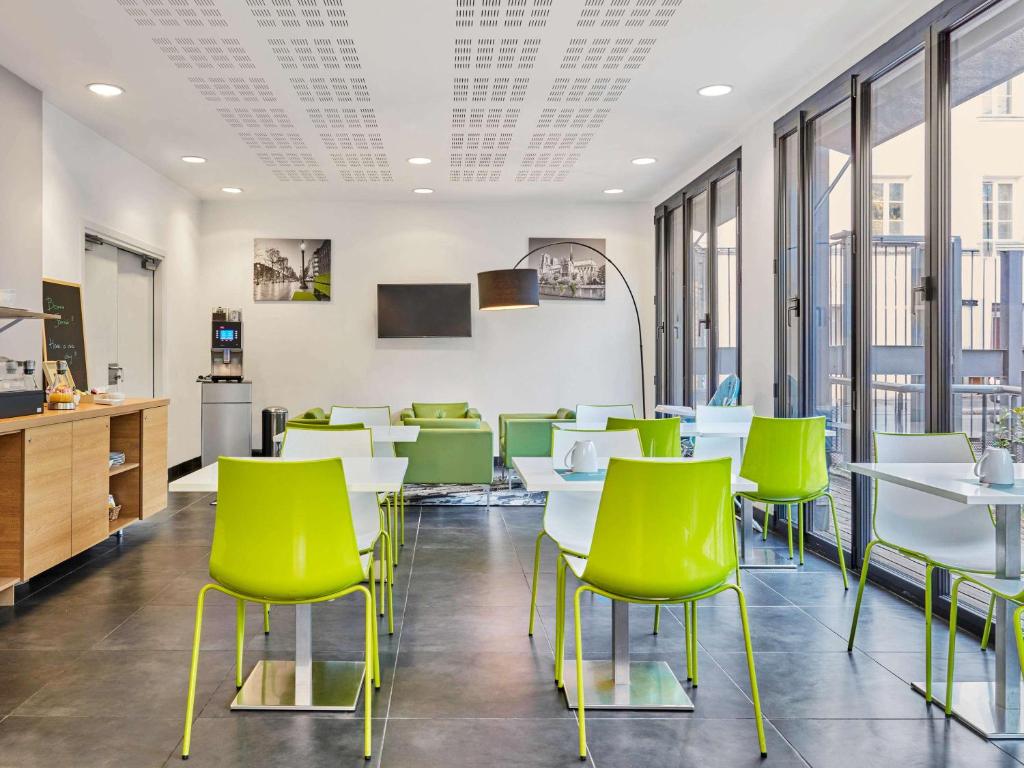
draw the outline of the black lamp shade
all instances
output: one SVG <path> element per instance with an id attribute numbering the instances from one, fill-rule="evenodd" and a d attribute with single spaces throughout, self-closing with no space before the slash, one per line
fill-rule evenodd
<path id="1" fill-rule="evenodd" d="M 504 269 L 478 273 L 478 286 L 479 306 L 480 310 L 514 309 L 539 306 L 539 283 L 537 269 Z"/>

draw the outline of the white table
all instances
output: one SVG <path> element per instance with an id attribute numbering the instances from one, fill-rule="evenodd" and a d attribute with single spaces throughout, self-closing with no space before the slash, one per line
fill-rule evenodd
<path id="1" fill-rule="evenodd" d="M 1007 488 L 982 486 L 973 476 L 973 464 L 855 463 L 846 465 L 851 472 L 869 477 L 876 481 L 885 481 L 967 505 L 990 505 L 996 512 L 995 559 L 998 578 L 1019 579 L 1021 572 L 1021 506 L 1024 502 L 1024 465 L 1015 465 L 1016 484 Z M 996 603 L 995 623 L 996 643 L 995 682 L 954 682 L 952 709 L 955 716 L 982 736 L 992 739 L 1024 739 L 1024 716 L 1021 698 L 1021 674 L 1012 619 L 1014 605 L 1000 598 Z M 933 683 L 933 698 L 944 699 L 945 681 Z M 923 695 L 924 683 L 914 682 L 912 687 Z"/>
<path id="2" fill-rule="evenodd" d="M 417 441 L 420 428 L 419 426 L 392 425 L 384 426 L 371 426 L 367 428 L 371 429 L 372 442 L 377 443 L 409 443 Z M 282 442 L 286 433 L 282 432 L 274 436 L 274 442 Z"/>
<path id="3" fill-rule="evenodd" d="M 678 416 L 682 418 L 689 418 L 695 416 L 695 409 L 691 407 L 687 406 L 664 404 L 659 404 L 655 406 L 655 412 L 673 416 Z"/>
<path id="4" fill-rule="evenodd" d="M 231 709 L 252 710 L 309 710 L 354 711 L 365 676 L 365 662 L 337 661 L 312 661 L 311 604 L 295 605 L 295 624 L 296 648 L 294 660 L 260 660 L 247 678 L 231 705 Z M 408 463 L 407 457 L 343 458 L 348 493 L 396 492 L 401 489 Z M 217 462 L 170 483 L 169 490 L 173 492 L 216 492 L 218 484 Z M 280 458 L 257 458 L 253 461 L 277 462 L 288 461 Z"/>
<path id="5" fill-rule="evenodd" d="M 629 603 L 613 600 L 612 644 L 613 648 L 613 661 L 584 661 L 584 679 L 587 707 L 602 709 L 639 710 L 691 710 L 695 707 L 667 663 L 662 661 L 629 661 Z M 567 492 L 601 494 L 605 481 L 567 481 L 555 471 L 550 457 L 519 457 L 511 460 L 528 491 Z M 564 690 L 569 708 L 577 708 L 576 678 L 574 662 L 567 659 Z M 732 479 L 732 493 L 757 491 L 757 484 L 735 475 Z M 653 462 L 688 462 L 692 459 L 647 459 Z M 598 458 L 599 468 L 607 469 L 609 458 Z"/>

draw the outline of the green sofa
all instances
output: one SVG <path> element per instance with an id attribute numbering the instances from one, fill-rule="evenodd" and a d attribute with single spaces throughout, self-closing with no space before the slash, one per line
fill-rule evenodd
<path id="1" fill-rule="evenodd" d="M 551 432 L 555 423 L 572 423 L 575 419 L 575 412 L 567 408 L 561 408 L 555 413 L 507 413 L 499 415 L 499 451 L 504 467 L 509 468 L 513 457 L 526 457 L 549 456 L 551 447 Z"/>
<path id="2" fill-rule="evenodd" d="M 285 426 L 320 426 L 329 424 L 329 417 L 325 411 L 318 407 L 314 407 L 307 410 L 298 416 L 287 421 Z"/>
<path id="3" fill-rule="evenodd" d="M 421 427 L 418 438 L 415 443 L 395 443 L 396 455 L 410 459 L 405 479 L 409 483 L 438 484 L 490 484 L 493 477 L 493 441 L 492 430 L 475 409 L 469 408 L 467 403 L 414 403 L 413 407 L 399 412 L 398 419 L 402 424 Z"/>

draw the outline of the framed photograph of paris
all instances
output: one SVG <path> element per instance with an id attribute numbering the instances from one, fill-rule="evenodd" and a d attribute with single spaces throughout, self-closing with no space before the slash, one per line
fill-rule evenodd
<path id="1" fill-rule="evenodd" d="M 566 238 L 529 238 L 528 251 L 537 251 L 529 257 L 528 265 L 538 271 L 540 300 L 592 300 L 603 301 L 606 297 L 606 261 L 604 257 L 606 243 L 605 239 Z"/>
<path id="2" fill-rule="evenodd" d="M 253 296 L 256 302 L 309 301 L 331 301 L 331 239 L 285 239 L 263 238 L 254 240 Z"/>

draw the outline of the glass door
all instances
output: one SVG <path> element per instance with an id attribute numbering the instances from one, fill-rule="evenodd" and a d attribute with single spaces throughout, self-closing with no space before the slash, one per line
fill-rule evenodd
<path id="1" fill-rule="evenodd" d="M 667 394 L 669 403 L 679 405 L 684 403 L 684 362 L 683 325 L 684 315 L 683 238 L 683 206 L 668 211 L 669 222 L 667 229 L 668 262 L 667 311 L 667 367 L 668 371 Z"/>
<path id="2" fill-rule="evenodd" d="M 688 255 L 687 271 L 688 281 L 687 297 L 690 305 L 689 318 L 690 352 L 689 384 L 691 405 L 705 405 L 709 399 L 708 389 L 710 360 L 709 351 L 709 335 L 711 320 L 709 309 L 708 270 L 708 193 L 704 191 L 689 200 Z"/>
<path id="3" fill-rule="evenodd" d="M 829 433 L 826 443 L 831 485 L 839 518 L 841 539 L 846 549 L 851 546 L 852 516 L 852 493 L 849 473 L 838 467 L 852 459 L 852 364 L 851 336 L 853 215 L 852 210 L 852 102 L 848 99 L 808 122 L 810 149 L 809 222 L 811 247 L 809 269 L 810 284 L 808 329 L 809 339 L 806 369 L 808 379 L 809 415 L 824 415 Z M 828 515 L 815 515 L 811 525 L 828 521 Z"/>
<path id="4" fill-rule="evenodd" d="M 739 375 L 738 343 L 739 339 L 739 308 L 738 213 L 737 174 L 733 172 L 714 182 L 711 189 L 714 197 L 714 213 L 715 217 L 713 279 L 715 299 L 712 322 L 712 335 L 714 343 L 714 389 L 730 374 Z"/>
<path id="5" fill-rule="evenodd" d="M 779 314 L 783 324 L 780 348 L 781 362 L 778 386 L 783 390 L 777 394 L 780 405 L 778 416 L 795 417 L 802 414 L 800 365 L 802 361 L 801 301 L 800 220 L 800 152 L 798 131 L 794 131 L 780 140 L 779 168 L 782 175 L 780 189 L 781 200 L 779 273 L 782 305 Z"/>

